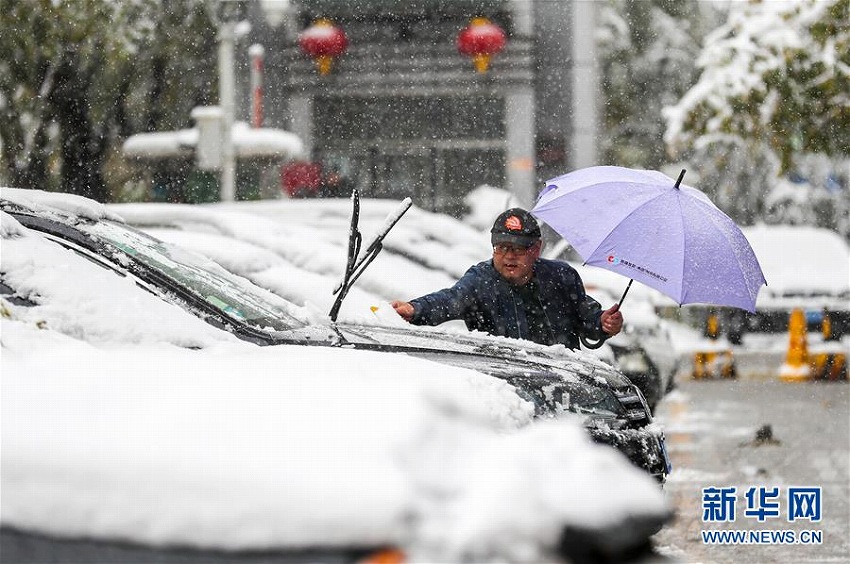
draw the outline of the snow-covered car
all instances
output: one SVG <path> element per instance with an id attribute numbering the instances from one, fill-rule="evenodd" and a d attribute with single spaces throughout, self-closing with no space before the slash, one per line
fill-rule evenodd
<path id="1" fill-rule="evenodd" d="M 662 435 L 651 423 L 651 416 L 643 397 L 636 387 L 605 363 L 575 354 L 560 347 L 544 347 L 512 340 L 465 333 L 448 335 L 432 328 L 415 329 L 405 324 L 391 327 L 353 322 L 330 324 L 315 311 L 307 315 L 308 319 L 298 319 L 293 313 L 298 307 L 267 292 L 256 297 L 239 285 L 221 280 L 222 272 L 211 274 L 203 270 L 217 265 L 157 240 L 106 217 L 84 221 L 72 215 L 62 221 L 55 209 L 40 213 L 25 207 L 20 198 L 8 206 L 8 211 L 30 228 L 40 230 L 66 245 L 72 245 L 78 253 L 91 253 L 93 261 L 110 262 L 167 299 L 177 300 L 183 307 L 200 315 L 208 322 L 226 329 L 242 339 L 264 345 L 303 343 L 350 346 L 425 356 L 437 361 L 481 370 L 510 382 L 525 397 L 533 401 L 539 415 L 552 416 L 565 411 L 586 414 L 589 432 L 600 441 L 615 444 L 635 463 L 663 481 L 667 471 Z M 23 193 L 23 198 L 39 198 L 33 193 Z M 6 191 L 13 196 L 21 192 Z"/>
<path id="2" fill-rule="evenodd" d="M 424 558 L 510 558 L 511 543 L 484 511 L 438 501 L 445 498 L 486 505 L 502 495 L 469 489 L 468 455 L 505 467 L 505 488 L 517 487 L 515 472 L 537 474 L 535 457 L 557 461 L 539 495 L 573 496 L 611 469 L 599 492 L 606 511 L 591 509 L 573 519 L 551 515 L 556 531 L 532 542 L 535 557 L 579 553 L 621 555 L 641 545 L 669 517 L 662 500 L 647 490 L 648 475 L 622 464 L 615 450 L 554 437 L 578 419 L 595 440 L 616 446 L 636 464 L 661 479 L 667 471 L 662 439 L 639 392 L 610 366 L 570 353 L 522 349 L 502 338 L 439 336 L 439 332 L 330 322 L 316 312 L 293 304 L 229 273 L 213 262 L 140 233 L 92 201 L 65 195 L 2 189 L 3 257 L 0 279 L 3 295 L 3 552 L 32 562 L 69 549 L 65 560 L 95 561 L 104 541 L 131 543 L 142 559 L 176 545 L 203 551 L 301 550 L 318 547 L 349 556 L 358 550 L 400 546 Z M 537 441 L 514 438 L 546 427 L 535 419 L 549 418 L 553 436 Z M 460 528 L 433 525 L 456 511 L 458 519 L 480 518 Z M 497 443 L 512 440 L 523 453 L 514 464 Z M 360 523 L 335 536 L 330 529 L 350 519 Z M 205 506 L 205 494 L 225 496 L 222 505 Z M 347 484 L 349 472 L 367 481 Z M 587 470 L 588 477 L 575 474 L 575 465 Z M 334 494 L 337 482 L 349 486 Z"/>
<path id="3" fill-rule="evenodd" d="M 675 386 L 675 378 L 680 362 L 680 354 L 675 348 L 670 338 L 665 322 L 656 315 L 650 303 L 644 300 L 634 299 L 624 304 L 626 322 L 621 333 L 606 342 L 606 347 L 610 349 L 613 355 L 612 364 L 640 389 L 653 413 L 658 404 Z M 616 300 L 608 292 L 592 285 L 589 290 L 596 299 L 604 303 L 612 303 Z"/>
<path id="4" fill-rule="evenodd" d="M 666 323 L 655 312 L 655 305 L 663 306 L 675 303 L 656 290 L 642 285 L 636 285 L 621 304 L 624 320 L 624 328 L 620 334 L 607 341 L 605 346 L 614 357 L 609 360 L 641 390 L 650 407 L 653 411 L 662 398 L 675 387 L 675 379 L 680 363 L 680 353 L 673 344 Z M 560 240 L 546 251 L 546 257 L 570 262 L 581 276 L 589 295 L 604 305 L 621 302 L 622 293 L 629 284 L 620 275 L 603 269 L 582 264 L 581 257 L 566 241 Z"/>
<path id="5" fill-rule="evenodd" d="M 608 343 L 613 352 L 617 368 L 634 384 L 641 390 L 650 408 L 654 411 L 660 400 L 674 388 L 673 372 L 662 373 L 646 350 L 642 345 L 640 340 L 633 335 L 627 334 L 615 341 Z"/>
<path id="6" fill-rule="evenodd" d="M 176 204 L 115 204 L 108 206 L 134 226 L 156 237 L 194 250 L 214 260 L 226 268 L 299 305 L 308 303 L 326 310 L 331 306 L 333 285 L 342 277 L 344 244 L 350 205 L 347 200 L 330 200 L 261 201 L 195 206 Z M 343 306 L 341 319 L 349 322 L 363 320 L 392 325 L 394 314 L 386 315 L 374 311 L 382 301 L 417 296 L 452 284 L 467 268 L 491 252 L 488 234 L 450 217 L 414 208 L 386 240 L 385 249 L 365 274 Z M 637 385 L 652 410 L 672 385 L 678 365 L 678 354 L 664 335 L 664 327 L 649 303 L 637 293 L 626 304 L 627 332 L 610 342 L 613 356 L 595 355 L 612 364 Z M 396 202 L 381 200 L 364 200 L 361 215 L 368 228 L 378 224 Z M 589 284 L 591 291 L 600 303 L 611 304 L 617 300 L 595 284 Z M 462 334 L 469 334 L 462 322 L 448 322 Z M 611 275 L 620 283 L 625 282 L 611 272 L 599 271 Z"/>

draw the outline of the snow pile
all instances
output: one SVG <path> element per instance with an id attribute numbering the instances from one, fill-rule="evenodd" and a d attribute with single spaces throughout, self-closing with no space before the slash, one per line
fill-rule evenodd
<path id="1" fill-rule="evenodd" d="M 530 422 L 534 410 L 501 381 L 461 369 L 452 369 L 409 357 L 351 350 L 290 346 L 260 348 L 244 344 L 220 344 L 198 352 L 162 345 L 100 349 L 19 322 L 4 320 L 4 346 L 2 411 L 3 487 L 2 524 L 61 535 L 134 540 L 152 544 L 182 544 L 233 549 L 252 548 L 365 545 L 404 540 L 406 519 L 416 495 L 400 453 L 416 449 L 424 428 L 446 417 L 453 431 L 442 438 L 463 441 L 470 428 L 487 436 Z"/>
<path id="2" fill-rule="evenodd" d="M 295 158 L 303 156 L 304 152 L 303 143 L 297 135 L 280 129 L 263 127 L 255 128 L 244 122 L 234 122 L 232 131 L 233 141 L 237 156 L 242 158 L 280 156 Z"/>
<path id="3" fill-rule="evenodd" d="M 563 420 L 528 426 L 534 411 L 504 382 L 466 370 L 446 367 L 402 355 L 297 346 L 257 347 L 243 343 L 222 343 L 196 351 L 165 345 L 97 347 L 14 320 L 3 319 L 4 351 L 2 362 L 3 525 L 63 536 L 85 536 L 166 545 L 174 544 L 223 549 L 261 549 L 413 543 L 411 553 L 432 561 L 509 555 L 512 560 L 538 561 L 553 550 L 564 525 L 606 526 L 632 515 L 662 514 L 666 503 L 655 482 L 612 449 L 592 444 L 576 421 Z"/>
<path id="4" fill-rule="evenodd" d="M 506 190 L 487 185 L 480 185 L 465 196 L 464 201 L 469 210 L 463 221 L 489 234 L 495 220 L 504 210 L 516 207 L 522 207 L 514 194 Z"/>
<path id="5" fill-rule="evenodd" d="M 78 195 L 3 187 L 0 187 L 0 197 L 10 202 L 19 204 L 34 210 L 65 215 L 71 214 L 90 219 L 109 219 L 117 221 L 123 221 L 121 217 L 102 204 L 95 201 Z"/>
<path id="6" fill-rule="evenodd" d="M 253 128 L 244 122 L 234 122 L 231 133 L 236 156 L 242 158 L 270 157 L 287 158 L 296 158 L 302 156 L 304 152 L 303 143 L 297 135 L 280 129 L 270 128 Z M 157 158 L 192 157 L 199 140 L 200 132 L 198 128 L 193 128 L 174 131 L 143 133 L 130 136 L 123 145 L 123 153 L 129 157 L 153 159 Z"/>
<path id="7" fill-rule="evenodd" d="M 430 468 L 424 466 L 422 473 L 436 482 L 427 484 L 431 495 L 422 501 L 433 503 L 425 511 L 421 535 L 414 548 L 414 557 L 420 550 L 433 559 L 445 562 L 480 561 L 540 562 L 553 560 L 552 548 L 556 546 L 565 524 L 591 530 L 619 525 L 630 516 L 659 515 L 667 511 L 666 500 L 659 494 L 657 484 L 645 473 L 633 467 L 623 469 L 621 455 L 609 448 L 593 444 L 580 426 L 552 421 L 524 428 L 508 435 L 480 434 L 475 439 L 475 457 L 465 453 L 445 452 L 455 445 L 450 442 L 437 443 L 445 434 L 439 433 L 426 445 L 441 452 L 440 458 L 447 462 L 444 472 L 452 473 L 454 487 L 445 491 L 446 480 L 437 480 Z M 530 476 L 535 485 L 530 487 Z"/>

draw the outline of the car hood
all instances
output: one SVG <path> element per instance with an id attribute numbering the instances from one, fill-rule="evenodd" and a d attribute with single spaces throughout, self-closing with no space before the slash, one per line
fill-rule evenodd
<path id="1" fill-rule="evenodd" d="M 534 404 L 537 417 L 556 417 L 568 411 L 584 416 L 584 424 L 595 441 L 615 446 L 636 464 L 663 482 L 669 470 L 669 463 L 663 451 L 663 432 L 652 423 L 651 413 L 639 389 L 618 371 L 590 354 L 568 350 L 561 346 L 547 347 L 524 341 L 475 334 L 449 333 L 432 328 L 400 328 L 341 324 L 336 328 L 355 347 L 368 347 L 405 353 L 454 367 L 467 368 L 502 379 L 513 385 L 520 396 Z"/>
<path id="2" fill-rule="evenodd" d="M 534 403 L 539 415 L 557 415 L 566 411 L 588 414 L 622 423 L 628 417 L 627 408 L 616 397 L 634 393 L 632 384 L 608 365 L 591 356 L 570 351 L 562 347 L 545 347 L 528 342 L 496 337 L 448 333 L 428 328 L 416 329 L 340 324 L 337 328 L 348 343 L 356 348 L 371 348 L 400 352 L 456 367 L 468 368 L 505 380 L 514 386 L 522 397 Z"/>
<path id="3" fill-rule="evenodd" d="M 405 327 L 401 328 L 375 325 L 338 324 L 338 328 L 345 339 L 358 347 L 368 343 L 392 347 L 419 349 L 441 353 L 451 353 L 468 355 L 480 359 L 483 364 L 500 364 L 515 366 L 537 366 L 555 370 L 583 381 L 617 388 L 630 385 L 628 381 L 610 365 L 589 354 L 569 350 L 562 346 L 545 346 L 526 341 L 474 333 L 450 333 L 434 328 Z"/>

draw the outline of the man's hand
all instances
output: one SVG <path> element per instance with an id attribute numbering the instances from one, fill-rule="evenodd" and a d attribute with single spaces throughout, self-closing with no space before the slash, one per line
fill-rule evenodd
<path id="1" fill-rule="evenodd" d="M 409 322 L 412 318 L 414 314 L 414 308 L 412 304 L 408 302 L 398 301 L 392 301 L 391 304 L 395 311 L 404 319 Z"/>
<path id="2" fill-rule="evenodd" d="M 610 336 L 614 336 L 621 331 L 623 324 L 623 318 L 622 314 L 619 310 L 619 304 L 615 304 L 615 305 L 601 313 L 601 325 L 604 332 Z"/>

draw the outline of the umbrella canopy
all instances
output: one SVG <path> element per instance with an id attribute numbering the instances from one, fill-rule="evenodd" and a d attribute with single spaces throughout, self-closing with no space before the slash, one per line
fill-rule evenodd
<path id="1" fill-rule="evenodd" d="M 639 281 L 669 296 L 679 304 L 700 303 L 738 307 L 753 312 L 759 289 L 766 281 L 754 252 L 739 227 L 699 190 L 676 181 L 660 172 L 611 166 L 598 166 L 578 170 L 548 181 L 531 213 L 547 224 L 574 246 L 587 264 L 601 267 Z"/>

